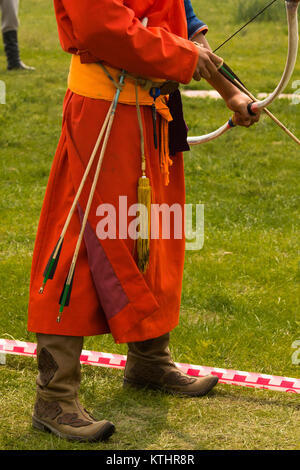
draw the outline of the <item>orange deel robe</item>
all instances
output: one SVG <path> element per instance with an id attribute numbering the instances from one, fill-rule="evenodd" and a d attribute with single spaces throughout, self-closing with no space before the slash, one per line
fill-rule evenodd
<path id="1" fill-rule="evenodd" d="M 185 248 L 185 239 L 151 240 L 149 268 L 144 276 L 137 268 L 134 241 L 130 239 L 100 239 L 95 235 L 99 218 L 96 214 L 100 204 L 107 203 L 119 208 L 119 196 L 127 196 L 127 206 L 137 203 L 137 183 L 141 173 L 140 134 L 135 106 L 119 104 L 97 186 L 75 272 L 70 304 L 65 309 L 60 323 L 56 323 L 59 307 L 59 299 L 69 268 L 80 229 L 81 220 L 87 201 L 95 168 L 95 162 L 64 240 L 59 262 L 54 279 L 48 281 L 43 296 L 38 293 L 43 280 L 43 273 L 50 255 L 58 239 L 109 107 L 109 101 L 81 96 L 68 90 L 64 102 L 62 132 L 53 163 L 40 219 L 33 257 L 30 290 L 28 330 L 39 333 L 84 336 L 111 333 L 117 343 L 140 341 L 156 337 L 170 331 L 178 324 Z M 63 50 L 79 55 L 82 63 L 93 63 L 101 60 L 119 69 L 123 68 L 132 73 L 187 83 L 191 80 L 198 56 L 196 47 L 187 40 L 187 28 L 183 0 L 79 0 L 54 0 L 60 38 Z M 182 153 L 176 154 L 170 172 L 170 184 L 164 185 L 160 169 L 159 152 L 154 147 L 151 107 L 141 106 L 145 138 L 145 153 L 147 161 L 147 175 L 150 179 L 152 188 L 152 203 L 172 205 L 176 203 L 183 207 L 185 200 L 184 175 Z M 148 28 L 142 26 L 140 19 L 149 17 Z M 117 234 L 119 229 L 117 217 Z"/>

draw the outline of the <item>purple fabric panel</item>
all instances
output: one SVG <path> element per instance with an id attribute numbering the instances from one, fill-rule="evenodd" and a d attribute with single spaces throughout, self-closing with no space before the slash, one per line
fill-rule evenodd
<path id="1" fill-rule="evenodd" d="M 187 142 L 187 137 L 188 129 L 184 120 L 182 103 L 180 91 L 176 90 L 174 93 L 170 94 L 169 99 L 168 106 L 173 119 L 169 124 L 169 148 L 170 156 L 174 156 L 178 152 L 182 152 L 190 150 L 189 146 Z"/>
<path id="2" fill-rule="evenodd" d="M 100 243 L 89 222 L 87 222 L 86 228 L 84 234 L 84 239 L 87 252 L 89 265 L 97 293 L 106 317 L 109 320 L 119 313 L 129 302 L 127 296 L 122 287 L 120 282 L 115 273 Z M 80 206 L 78 205 L 79 216 L 82 224 L 83 216 L 83 212 Z"/>

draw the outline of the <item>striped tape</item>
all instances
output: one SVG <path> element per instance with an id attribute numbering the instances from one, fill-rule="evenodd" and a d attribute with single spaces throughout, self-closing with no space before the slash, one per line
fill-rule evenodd
<path id="1" fill-rule="evenodd" d="M 220 383 L 228 384 L 260 389 L 300 394 L 300 379 L 247 372 L 243 371 L 209 367 L 180 363 L 175 363 L 181 370 L 191 376 L 200 377 L 210 374 L 218 377 Z M 124 369 L 126 362 L 126 356 L 122 355 L 83 350 L 79 361 L 83 364 L 112 368 Z M 12 354 L 32 357 L 36 357 L 36 344 L 34 343 L 12 340 L 0 339 L 0 355 Z"/>

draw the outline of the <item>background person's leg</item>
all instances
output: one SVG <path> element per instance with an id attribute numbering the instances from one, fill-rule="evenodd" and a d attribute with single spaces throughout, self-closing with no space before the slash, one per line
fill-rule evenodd
<path id="1" fill-rule="evenodd" d="M 21 61 L 19 52 L 18 39 L 18 34 L 19 20 L 18 16 L 19 6 L 19 0 L 1 0 L 2 17 L 2 21 L 1 25 L 4 47 L 5 52 L 7 59 L 7 70 L 34 70 L 34 68 L 26 65 Z"/>
<path id="2" fill-rule="evenodd" d="M 18 14 L 19 8 L 19 0 L 1 0 L 0 4 L 2 12 L 2 20 L 1 25 L 2 33 L 6 33 L 5 32 L 14 30 L 14 31 L 18 30 L 19 24 Z"/>

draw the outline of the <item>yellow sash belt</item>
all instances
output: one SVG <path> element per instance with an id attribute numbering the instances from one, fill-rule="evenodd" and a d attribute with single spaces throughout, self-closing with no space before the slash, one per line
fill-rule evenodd
<path id="1" fill-rule="evenodd" d="M 104 70 L 97 64 L 82 64 L 79 56 L 73 54 L 71 62 L 68 79 L 68 88 L 73 92 L 79 95 L 91 98 L 112 101 L 116 92 L 116 88 L 113 82 L 108 77 Z M 168 124 L 172 119 L 169 109 L 166 103 L 169 95 L 161 95 L 155 101 L 157 112 L 162 116 L 161 123 L 161 130 L 160 161 L 161 169 L 164 180 L 164 184 L 168 185 L 169 181 L 169 166 L 173 164 L 169 154 L 168 129 Z M 136 105 L 135 81 L 128 77 L 125 81 L 119 100 L 120 103 L 130 105 Z M 140 105 L 151 106 L 154 99 L 150 96 L 149 91 L 139 86 L 138 92 Z M 118 84 L 120 74 L 120 70 L 108 66 L 104 67 Z"/>

